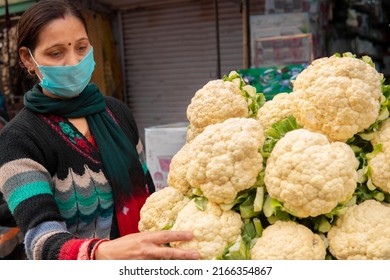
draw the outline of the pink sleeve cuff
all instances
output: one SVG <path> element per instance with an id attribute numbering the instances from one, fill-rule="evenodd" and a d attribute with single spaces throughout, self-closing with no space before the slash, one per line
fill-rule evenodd
<path id="1" fill-rule="evenodd" d="M 59 254 L 59 260 L 95 260 L 95 253 L 98 246 L 103 242 L 109 240 L 105 239 L 101 239 L 96 238 L 92 239 L 73 239 L 68 241 L 63 245 Z"/>
<path id="2" fill-rule="evenodd" d="M 102 239 L 98 241 L 94 244 L 94 245 L 92 249 L 89 258 L 90 256 L 90 260 L 95 260 L 95 253 L 99 245 L 104 242 L 109 241 L 108 239 Z"/>

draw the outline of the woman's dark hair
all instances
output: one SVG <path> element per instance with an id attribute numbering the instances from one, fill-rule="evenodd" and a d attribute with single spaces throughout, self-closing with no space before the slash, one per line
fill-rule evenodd
<path id="1" fill-rule="evenodd" d="M 60 18 L 64 18 L 65 15 L 71 15 L 77 17 L 82 22 L 87 32 L 87 24 L 82 12 L 82 7 L 73 1 L 59 0 L 41 0 L 34 4 L 24 12 L 18 22 L 17 29 L 17 40 L 18 51 L 23 46 L 28 47 L 32 52 L 35 48 L 37 43 L 37 39 L 40 32 L 46 25 L 52 21 Z"/>

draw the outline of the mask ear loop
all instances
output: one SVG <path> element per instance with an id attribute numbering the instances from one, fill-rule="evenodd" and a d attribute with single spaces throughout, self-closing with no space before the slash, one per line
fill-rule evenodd
<path id="1" fill-rule="evenodd" d="M 30 69 L 29 67 L 27 71 L 30 74 L 28 75 L 35 76 L 35 75 L 42 81 L 41 77 L 35 73 L 35 71 Z M 30 56 L 35 64 L 36 64 L 37 67 L 39 67 L 39 66 L 32 54 L 32 53 L 28 47 L 28 51 L 30 55 Z"/>
<path id="2" fill-rule="evenodd" d="M 31 50 L 28 48 L 27 48 L 30 55 L 30 56 L 36 65 L 39 66 L 34 57 L 32 54 Z"/>

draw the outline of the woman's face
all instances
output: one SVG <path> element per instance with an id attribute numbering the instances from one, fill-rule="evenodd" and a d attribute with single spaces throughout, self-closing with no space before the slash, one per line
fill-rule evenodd
<path id="1" fill-rule="evenodd" d="M 64 18 L 54 20 L 42 29 L 38 37 L 36 47 L 33 54 L 35 59 L 39 65 L 52 66 L 57 66 L 74 65 L 80 62 L 88 52 L 90 47 L 90 43 L 84 26 L 78 18 L 67 14 Z"/>
<path id="2" fill-rule="evenodd" d="M 41 30 L 37 40 L 36 48 L 31 51 L 36 63 L 33 60 L 26 47 L 22 47 L 20 51 L 20 56 L 23 63 L 31 73 L 33 71 L 41 78 L 43 78 L 36 64 L 44 66 L 68 66 L 78 64 L 85 56 L 91 47 L 88 36 L 83 24 L 78 18 L 71 15 L 65 15 L 65 17 L 51 21 L 43 28 Z"/>

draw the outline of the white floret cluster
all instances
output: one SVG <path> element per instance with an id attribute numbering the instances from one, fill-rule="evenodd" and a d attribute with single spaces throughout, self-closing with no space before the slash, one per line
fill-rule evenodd
<path id="1" fill-rule="evenodd" d="M 389 118 L 390 98 L 390 86 L 386 85 L 382 74 L 378 72 L 369 57 L 358 58 L 349 53 L 316 59 L 296 77 L 292 93 L 279 93 L 271 100 L 265 100 L 264 95 L 251 86 L 246 84 L 238 73 L 233 71 L 222 79 L 211 81 L 196 93 L 188 106 L 187 115 L 190 124 L 187 134 L 187 142 L 172 159 L 168 176 L 168 187 L 154 193 L 149 197 L 141 211 L 140 230 L 191 230 L 194 234 L 194 239 L 187 242 L 173 242 L 169 246 L 196 249 L 203 259 L 281 259 L 289 260 L 319 259 L 390 259 L 390 122 Z"/>

